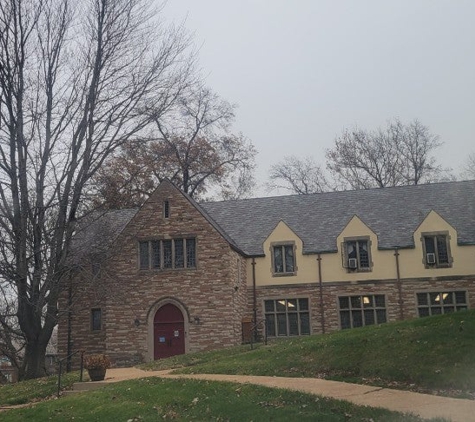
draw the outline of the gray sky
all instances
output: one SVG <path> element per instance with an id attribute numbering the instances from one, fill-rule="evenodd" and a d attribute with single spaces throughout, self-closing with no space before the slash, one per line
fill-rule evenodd
<path id="1" fill-rule="evenodd" d="M 437 152 L 438 161 L 458 173 L 468 154 L 475 151 L 475 0 L 469 0 L 293 0 L 230 1 L 216 0 L 169 0 L 164 12 L 166 19 L 177 21 L 186 20 L 185 26 L 195 34 L 195 43 L 200 46 L 200 64 L 211 88 L 224 98 L 239 105 L 235 128 L 252 140 L 258 151 L 256 177 L 261 184 L 266 182 L 269 167 L 287 155 L 310 156 L 324 166 L 325 150 L 332 147 L 335 138 L 345 128 L 358 127 L 372 129 L 386 125 L 387 120 L 398 117 L 405 123 L 417 118 L 445 143 Z M 256 195 L 264 195 L 263 187 L 256 190 Z"/>

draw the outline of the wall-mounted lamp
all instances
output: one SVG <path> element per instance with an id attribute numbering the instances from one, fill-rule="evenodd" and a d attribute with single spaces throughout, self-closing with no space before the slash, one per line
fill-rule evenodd
<path id="1" fill-rule="evenodd" d="M 140 324 L 140 322 L 139 318 L 136 318 L 134 322 L 134 323 L 137 328 Z"/>
<path id="2" fill-rule="evenodd" d="M 199 325 L 200 325 L 200 318 L 198 317 L 194 317 L 194 324 Z"/>

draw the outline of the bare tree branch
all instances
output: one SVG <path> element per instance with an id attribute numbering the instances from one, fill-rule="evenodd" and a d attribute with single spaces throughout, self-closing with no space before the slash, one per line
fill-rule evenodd
<path id="1" fill-rule="evenodd" d="M 283 189 L 296 194 L 309 194 L 327 191 L 330 189 L 324 173 L 319 165 L 310 157 L 300 159 L 294 156 L 286 157 L 280 162 L 271 166 L 269 177 L 270 180 L 267 186 L 270 190 Z"/>
<path id="2" fill-rule="evenodd" d="M 178 98 L 177 104 L 160 117 L 152 107 L 148 112 L 154 120 L 158 134 L 153 134 L 147 143 L 137 140 L 128 142 L 121 150 L 98 174 L 96 178 L 98 195 L 95 201 L 109 208 L 138 206 L 145 200 L 162 180 L 169 179 L 192 197 L 199 198 L 211 192 L 223 198 L 232 198 L 250 196 L 254 183 L 253 175 L 255 150 L 251 142 L 242 135 L 230 133 L 230 129 L 234 116 L 234 106 L 223 100 L 209 89 L 198 86 L 192 86 Z"/>
<path id="3" fill-rule="evenodd" d="M 0 3 L 0 224 L 2 240 L 0 247 L 0 276 L 15 293 L 15 317 L 25 342 L 24 357 L 21 361 L 20 376 L 30 378 L 42 375 L 46 347 L 58 318 L 58 299 L 64 286 L 72 235 L 91 180 L 108 156 L 130 139 L 143 136 L 152 120 L 150 115 L 142 112 L 153 105 L 156 119 L 169 110 L 193 78 L 194 56 L 190 49 L 190 40 L 181 27 L 167 28 L 158 22 L 157 16 L 145 0 L 97 0 L 73 2 L 66 0 L 5 0 Z M 7 317 L 4 325 L 13 335 L 17 329 Z"/>
<path id="4" fill-rule="evenodd" d="M 442 168 L 431 154 L 441 145 L 437 136 L 431 134 L 428 128 L 415 120 L 406 125 L 397 120 L 388 123 L 385 129 L 380 128 L 375 131 L 369 131 L 356 128 L 352 131 L 346 130 L 336 139 L 334 148 L 327 151 L 327 166 L 338 183 L 357 189 L 415 184 L 431 182 L 449 177 L 449 170 Z"/>

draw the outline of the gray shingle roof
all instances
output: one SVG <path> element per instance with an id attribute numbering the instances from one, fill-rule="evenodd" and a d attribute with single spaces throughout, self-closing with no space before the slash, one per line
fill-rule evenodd
<path id="1" fill-rule="evenodd" d="M 423 185 L 302 195 L 295 195 L 204 203 L 198 204 L 190 198 L 190 200 L 216 228 L 231 245 L 249 255 L 256 256 L 263 254 L 262 244 L 280 221 L 284 221 L 302 240 L 304 245 L 304 253 L 328 252 L 337 251 L 336 238 L 355 214 L 378 235 L 379 248 L 414 247 L 413 233 L 431 210 L 435 211 L 458 231 L 458 244 L 475 244 L 475 181 L 463 181 Z M 98 218 L 96 215 L 86 223 L 87 229 L 83 231 L 78 230 L 74 244 L 75 261 L 81 253 L 106 249 L 138 211 L 135 209 L 107 211 Z"/>
<path id="2" fill-rule="evenodd" d="M 413 247 L 413 233 L 431 210 L 435 211 L 458 231 L 458 244 L 475 244 L 475 181 L 464 181 L 423 185 L 303 195 L 295 195 L 230 201 L 212 202 L 200 204 L 217 224 L 222 228 L 241 250 L 250 255 L 263 255 L 262 244 L 281 219 L 303 240 L 305 253 L 337 251 L 336 238 L 355 214 L 377 234 L 380 248 Z"/>
<path id="3" fill-rule="evenodd" d="M 72 245 L 71 254 L 74 257 L 73 262 L 78 263 L 86 256 L 92 253 L 104 252 L 108 248 L 138 211 L 138 209 L 122 209 L 120 210 L 113 210 L 101 212 L 94 212 L 81 219 L 78 224 Z"/>

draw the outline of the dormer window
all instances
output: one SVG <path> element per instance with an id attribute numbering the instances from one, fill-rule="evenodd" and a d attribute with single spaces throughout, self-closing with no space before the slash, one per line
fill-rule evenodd
<path id="1" fill-rule="evenodd" d="M 370 251 L 371 241 L 366 236 L 361 238 L 347 238 L 342 244 L 342 255 L 343 267 L 347 268 L 348 272 L 358 272 L 371 271 L 371 255 Z"/>
<path id="2" fill-rule="evenodd" d="M 423 262 L 426 268 L 444 268 L 451 267 L 452 263 L 452 260 L 450 252 L 450 244 L 449 242 L 450 238 L 447 232 L 438 232 L 434 233 L 423 233 L 422 238 L 424 256 L 423 257 Z"/>
<path id="3" fill-rule="evenodd" d="M 295 275 L 296 271 L 295 252 L 295 243 L 286 243 L 284 244 L 275 244 L 271 246 L 272 258 L 272 271 L 274 276 L 278 276 Z"/>
<path id="4" fill-rule="evenodd" d="M 163 203 L 163 217 L 167 219 L 170 217 L 170 205 L 169 200 L 165 200 Z"/>

